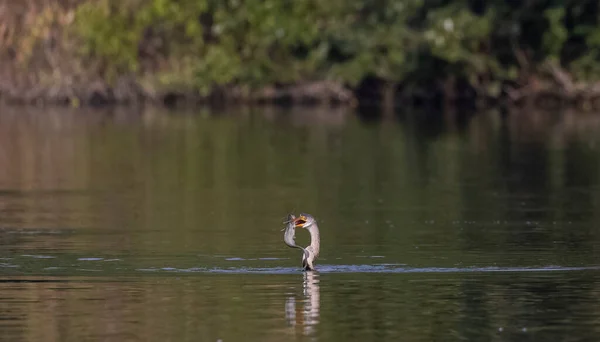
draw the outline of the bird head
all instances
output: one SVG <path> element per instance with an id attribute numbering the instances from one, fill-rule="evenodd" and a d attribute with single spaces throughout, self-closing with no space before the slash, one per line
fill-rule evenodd
<path id="1" fill-rule="evenodd" d="M 296 228 L 308 228 L 316 222 L 315 218 L 312 215 L 304 213 L 301 213 L 298 217 L 294 219 L 294 224 Z"/>

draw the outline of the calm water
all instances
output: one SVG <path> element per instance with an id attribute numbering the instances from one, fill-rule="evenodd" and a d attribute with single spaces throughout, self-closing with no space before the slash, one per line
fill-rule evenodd
<path id="1" fill-rule="evenodd" d="M 503 120 L 497 112 L 482 113 L 468 120 L 402 115 L 396 120 L 363 123 L 356 115 L 338 110 L 231 110 L 224 112 L 164 112 L 155 110 L 103 112 L 3 109 L 0 119 L 0 341 L 548 341 L 595 341 L 600 334 L 600 120 L 593 115 L 516 113 Z M 318 274 L 300 271 L 300 252 L 283 245 L 281 227 L 287 212 L 310 212 L 320 221 L 322 256 L 317 262 Z M 297 231 L 297 243 L 308 245 L 308 233 Z"/>

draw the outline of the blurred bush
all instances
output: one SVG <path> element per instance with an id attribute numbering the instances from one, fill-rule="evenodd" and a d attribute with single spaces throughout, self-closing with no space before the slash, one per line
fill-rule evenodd
<path id="1" fill-rule="evenodd" d="M 94 75 L 110 84 L 124 75 L 133 75 L 140 85 L 151 92 L 166 89 L 194 90 L 203 95 L 230 85 L 248 92 L 265 86 L 318 81 L 331 81 L 354 88 L 370 77 L 393 86 L 418 87 L 467 88 L 482 96 L 500 97 L 506 88 L 520 89 L 547 77 L 555 83 L 562 80 L 547 70 L 559 70 L 576 80 L 595 82 L 600 79 L 599 54 L 600 48 L 599 5 L 597 1 L 563 1 L 403 0 L 330 0 L 110 0 L 54 1 L 31 0 L 28 5 L 5 2 L 9 14 L 36 10 L 26 22 L 6 16 L 0 31 L 5 33 L 0 43 L 11 48 L 21 66 L 52 36 L 60 48 L 44 49 L 46 63 L 56 51 L 63 51 L 63 60 L 79 68 L 78 75 Z M 62 79 L 68 76 L 68 68 L 38 63 L 38 67 L 54 70 L 50 74 Z M 6 39 L 20 27 L 17 41 Z"/>

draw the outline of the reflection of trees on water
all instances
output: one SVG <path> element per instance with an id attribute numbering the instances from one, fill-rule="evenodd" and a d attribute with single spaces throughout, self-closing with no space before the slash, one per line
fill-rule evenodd
<path id="1" fill-rule="evenodd" d="M 586 136 L 579 126 L 572 123 L 573 117 L 531 113 L 519 117 L 515 112 L 500 127 L 488 128 L 476 127 L 472 129 L 481 131 L 473 149 L 456 156 L 461 160 L 459 170 L 462 181 L 460 188 L 462 206 L 457 220 L 461 223 L 456 248 L 465 255 L 484 256 L 496 261 L 500 255 L 504 266 L 566 266 L 595 264 L 594 251 L 597 240 L 594 229 L 599 220 L 596 211 L 598 196 L 593 190 L 598 186 L 598 153 L 592 147 L 599 141 L 597 137 Z M 595 289 L 596 276 L 587 272 L 583 274 L 571 273 L 545 275 L 541 282 L 537 273 L 502 279 L 486 277 L 475 282 L 471 279 L 462 282 L 461 292 L 465 293 L 462 303 L 461 333 L 467 340 L 476 340 L 486 334 L 483 330 L 494 331 L 511 340 L 526 339 L 532 330 L 536 330 L 536 339 L 564 340 L 570 336 L 593 336 L 593 322 L 588 326 L 580 322 L 586 319 L 593 320 Z M 595 126 L 595 132 L 600 127 L 597 119 L 582 116 L 575 120 L 582 124 Z M 569 322 L 577 320 L 581 325 L 576 326 Z M 482 262 L 473 257 L 472 262 Z"/>
<path id="2" fill-rule="evenodd" d="M 588 134 L 600 130 L 600 120 L 594 117 L 565 112 L 555 116 L 548 113 L 525 112 L 511 114 L 502 124 L 484 125 L 481 118 L 474 121 L 470 138 L 476 146 L 456 155 L 455 159 L 459 160 L 458 168 L 462 206 L 456 220 L 463 222 L 472 222 L 463 226 L 458 241 L 461 249 L 471 251 L 482 250 L 499 252 L 507 254 L 512 251 L 541 250 L 545 251 L 545 259 L 542 263 L 562 264 L 575 261 L 593 261 L 592 254 L 581 255 L 582 250 L 592 251 L 594 244 L 593 228 L 599 220 L 596 209 L 598 198 L 597 192 L 593 191 L 599 181 L 597 164 L 600 159 L 595 147 L 600 141 L 597 134 Z M 571 261 L 566 253 L 574 253 Z"/>
<path id="3" fill-rule="evenodd" d="M 592 272 L 577 273 L 573 272 L 560 273 L 554 274 L 526 273 L 510 277 L 495 275 L 488 275 L 461 281 L 460 290 L 461 295 L 456 324 L 457 334 L 467 341 L 486 340 L 495 335 L 502 340 L 517 341 L 537 340 L 542 341 L 593 341 L 597 335 L 597 313 L 598 299 L 596 286 L 598 279 Z"/>
<path id="4" fill-rule="evenodd" d="M 304 272 L 303 289 L 303 299 L 300 305 L 297 305 L 295 296 L 290 296 L 286 301 L 286 319 L 289 325 L 294 326 L 300 325 L 303 334 L 308 335 L 313 334 L 316 330 L 316 326 L 319 322 L 320 312 L 320 296 L 319 275 L 315 272 Z"/>
<path id="5" fill-rule="evenodd" d="M 380 126 L 381 130 L 359 126 L 339 113 L 325 124 L 320 115 L 273 116 L 273 120 L 290 120 L 290 125 L 273 126 L 233 120 L 204 121 L 188 117 L 145 114 L 141 130 L 133 119 L 130 129 L 119 116 L 50 114 L 7 116 L 5 111 L 0 118 L 0 159 L 5 167 L 0 170 L 0 183 L 10 191 L 0 194 L 3 227 L 47 228 L 54 223 L 60 233 L 71 227 L 132 227 L 131 233 L 86 235 L 82 234 L 19 235 L 9 229 L 0 232 L 0 240 L 6 251 L 27 242 L 27 249 L 62 248 L 120 251 L 135 248 L 133 253 L 226 253 L 260 245 L 264 253 L 280 253 L 280 234 L 239 228 L 247 224 L 250 211 L 258 220 L 304 202 L 303 209 L 311 212 L 316 208 L 329 219 L 323 237 L 331 242 L 331 250 L 353 252 L 350 246 L 359 239 L 386 255 L 413 265 L 432 254 L 441 255 L 451 264 L 472 265 L 494 261 L 546 265 L 593 264 L 597 245 L 599 158 L 597 151 L 599 119 L 580 121 L 572 118 L 551 124 L 540 121 L 516 124 L 516 115 L 501 125 L 482 114 L 472 120 L 461 134 L 448 133 L 446 126 L 431 127 L 431 122 L 399 123 L 403 128 Z M 338 307 L 354 305 L 361 309 L 369 303 L 377 329 L 355 323 L 353 332 L 403 334 L 412 327 L 414 336 L 435 330 L 442 336 L 455 327 L 471 340 L 498 335 L 498 329 L 523 337 L 522 327 L 532 329 L 555 322 L 572 325 L 572 329 L 559 328 L 576 336 L 593 335 L 596 324 L 597 275 L 591 272 L 578 276 L 524 275 L 478 276 L 411 284 L 404 278 L 385 279 L 376 291 L 356 282 L 359 291 L 354 302 L 338 286 Z M 227 305 L 233 294 L 243 298 L 245 293 L 191 286 L 177 292 L 150 284 L 147 288 L 125 287 L 93 287 L 79 291 L 14 287 L 11 291 L 33 297 L 39 292 L 46 296 L 39 300 L 50 305 L 6 301 L 0 309 L 1 316 L 24 319 L 26 311 L 36 332 L 47 337 L 60 326 L 67 326 L 62 334 L 79 337 L 79 328 L 97 325 L 95 335 L 103 335 L 109 325 L 117 331 L 143 336 L 155 336 L 164 317 L 174 317 L 167 334 L 183 334 L 195 338 L 209 322 L 217 324 L 210 333 L 219 335 L 229 327 L 215 313 L 216 308 L 242 321 L 256 312 L 254 302 L 237 312 L 238 303 Z M 303 294 L 287 298 L 285 318 L 302 335 L 347 330 L 344 322 L 320 310 L 319 274 L 304 273 Z M 375 229 L 360 227 L 349 234 L 340 234 L 341 224 L 366 221 Z M 415 249 L 433 241 L 445 246 L 441 252 L 438 244 L 419 255 Z M 181 298 L 188 306 L 166 305 L 162 298 Z M 281 302 L 274 301 L 273 316 L 281 320 Z M 361 310 L 342 312 L 343 319 L 362 315 Z M 86 189 L 104 189 L 108 192 L 86 195 Z M 186 318 L 187 331 L 176 324 Z M 199 230 L 198 225 L 221 228 Z M 389 293 L 384 302 L 376 294 Z M 429 300 L 434 310 L 424 309 Z M 289 167 L 303 160 L 302 167 Z M 590 131 L 587 137 L 578 130 Z"/>

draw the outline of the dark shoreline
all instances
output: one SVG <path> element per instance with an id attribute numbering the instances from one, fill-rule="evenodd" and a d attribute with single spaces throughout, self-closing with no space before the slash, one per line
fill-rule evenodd
<path id="1" fill-rule="evenodd" d="M 298 85 L 266 87 L 251 93 L 245 93 L 234 87 L 230 89 L 218 89 L 206 96 L 202 96 L 196 91 L 166 91 L 159 93 L 148 93 L 134 83 L 118 87 L 96 84 L 75 89 L 36 89 L 21 92 L 15 89 L 0 91 L 0 105 L 16 106 L 97 107 L 124 107 L 145 105 L 164 107 L 191 107 L 211 105 L 270 106 L 292 107 L 319 106 L 377 108 L 385 111 L 406 107 L 463 107 L 475 109 L 494 107 L 531 107 L 543 109 L 570 108 L 586 111 L 600 110 L 600 91 L 592 87 L 570 92 L 554 87 L 513 89 L 499 97 L 479 96 L 474 89 L 453 90 L 450 95 L 435 87 L 410 92 L 403 90 L 401 86 L 395 86 L 392 103 L 386 103 L 380 87 L 372 84 L 354 89 L 330 82 L 312 82 Z"/>

